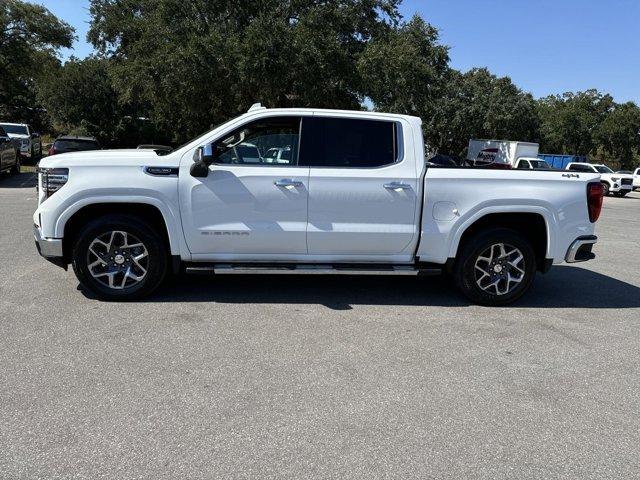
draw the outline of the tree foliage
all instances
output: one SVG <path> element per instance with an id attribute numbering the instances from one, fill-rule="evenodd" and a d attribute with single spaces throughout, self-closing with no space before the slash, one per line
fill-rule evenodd
<path id="1" fill-rule="evenodd" d="M 60 47 L 71 47 L 74 37 L 74 31 L 72 27 L 58 19 L 44 7 L 18 0 L 0 0 L 0 117 L 37 123 L 41 115 L 35 97 L 35 85 L 43 75 L 59 66 L 59 61 L 56 54 Z"/>
<path id="2" fill-rule="evenodd" d="M 119 100 L 108 74 L 111 60 L 92 57 L 82 60 L 72 58 L 53 74 L 41 80 L 38 89 L 38 98 L 48 112 L 56 130 L 70 134 L 87 135 L 97 137 L 103 145 L 113 145 L 123 147 L 134 147 L 141 143 L 160 141 L 165 137 L 158 133 L 146 118 L 138 116 L 138 112 L 145 109 L 135 103 L 122 104 Z"/>
<path id="3" fill-rule="evenodd" d="M 461 72 L 449 67 L 449 48 L 440 42 L 438 30 L 418 15 L 405 22 L 398 11 L 399 0 L 91 0 L 91 26 L 88 38 L 96 49 L 96 56 L 81 61 L 73 58 L 61 67 L 56 57 L 56 48 L 72 44 L 73 30 L 42 7 L 17 0 L 0 0 L 0 114 L 25 121 L 34 116 L 35 91 L 59 131 L 92 134 L 108 145 L 131 146 L 141 142 L 180 143 L 225 120 L 239 114 L 258 101 L 270 107 L 306 107 L 356 109 L 367 107 L 422 117 L 426 143 L 437 152 L 464 156 L 470 138 L 490 138 L 540 142 L 544 152 L 586 155 L 629 167 L 640 160 L 640 110 L 635 103 L 616 104 L 611 96 L 594 90 L 551 96 L 538 100 L 520 89 L 507 77 L 497 77 L 484 67 Z"/>
<path id="4" fill-rule="evenodd" d="M 92 22 L 89 37 L 101 54 L 113 59 L 111 74 L 117 93 L 126 101 L 140 99 L 150 106 L 149 114 L 161 129 L 174 132 L 174 141 L 198 134 L 209 126 L 239 113 L 258 100 L 272 107 L 301 106 L 359 108 L 361 100 L 361 80 L 354 65 L 368 43 L 390 29 L 398 21 L 397 0 L 333 0 L 320 2 L 312 0 L 214 1 L 177 0 L 91 0 Z"/>

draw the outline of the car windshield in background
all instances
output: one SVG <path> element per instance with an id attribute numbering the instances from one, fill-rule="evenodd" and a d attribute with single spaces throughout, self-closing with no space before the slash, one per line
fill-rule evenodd
<path id="1" fill-rule="evenodd" d="M 530 162 L 532 166 L 532 168 L 537 169 L 549 169 L 551 168 L 547 162 L 542 160 L 530 160 Z"/>
<path id="2" fill-rule="evenodd" d="M 609 168 L 605 166 L 595 166 L 596 170 L 600 173 L 606 173 L 604 174 L 613 173 L 613 171 Z"/>
<path id="3" fill-rule="evenodd" d="M 55 143 L 55 147 L 56 151 L 61 152 L 81 151 L 98 150 L 100 149 L 100 145 L 95 142 L 90 141 L 74 140 L 57 140 Z"/>
<path id="4" fill-rule="evenodd" d="M 27 126 L 14 125 L 0 124 L 6 132 L 8 134 L 28 135 L 28 131 L 26 127 Z"/>

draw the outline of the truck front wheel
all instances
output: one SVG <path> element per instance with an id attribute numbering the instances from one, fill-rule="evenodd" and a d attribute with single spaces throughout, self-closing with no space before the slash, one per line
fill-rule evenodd
<path id="1" fill-rule="evenodd" d="M 125 301 L 138 299 L 150 294 L 162 283 L 167 271 L 167 251 L 163 239 L 146 223 L 135 217 L 127 215 L 107 215 L 91 222 L 80 232 L 73 250 L 73 269 L 81 285 L 103 300 Z"/>
<path id="2" fill-rule="evenodd" d="M 464 244 L 460 256 L 455 265 L 454 274 L 456 284 L 463 294 L 474 303 L 490 306 L 502 306 L 513 302 L 522 296 L 531 286 L 537 269 L 534 250 L 530 243 L 517 232 L 509 229 L 499 228 L 494 228 L 477 233 Z"/>

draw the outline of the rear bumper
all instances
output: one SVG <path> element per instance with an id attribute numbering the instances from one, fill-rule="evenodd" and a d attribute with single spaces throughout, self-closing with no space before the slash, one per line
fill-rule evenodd
<path id="1" fill-rule="evenodd" d="M 598 238 L 594 235 L 578 237 L 570 246 L 565 257 L 565 261 L 568 263 L 575 263 L 582 262 L 594 259 L 595 255 L 592 251 L 593 246 L 597 243 Z"/>

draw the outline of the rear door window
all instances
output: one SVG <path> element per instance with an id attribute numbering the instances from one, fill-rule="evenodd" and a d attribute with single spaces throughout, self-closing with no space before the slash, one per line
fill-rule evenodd
<path id="1" fill-rule="evenodd" d="M 312 136 L 314 140 L 306 144 L 310 146 L 313 142 L 312 152 L 306 156 L 314 167 L 351 168 L 375 168 L 393 164 L 398 161 L 398 128 L 395 122 L 373 120 L 314 117 L 308 130 L 306 125 L 303 132 Z"/>

